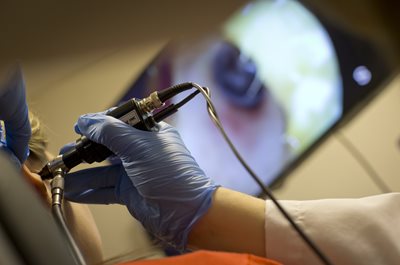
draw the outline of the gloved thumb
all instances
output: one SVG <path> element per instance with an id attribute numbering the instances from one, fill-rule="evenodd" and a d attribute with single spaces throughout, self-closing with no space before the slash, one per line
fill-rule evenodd
<path id="1" fill-rule="evenodd" d="M 76 126 L 76 131 L 77 130 L 89 139 L 97 143 L 101 144 L 105 146 L 117 155 L 121 152 L 121 148 L 119 148 L 119 145 L 124 144 L 124 136 L 128 136 L 132 135 L 139 130 L 132 127 L 116 118 L 99 113 L 94 113 L 82 115 L 78 120 Z"/>
<path id="2" fill-rule="evenodd" d="M 75 142 L 72 142 L 68 143 L 62 147 L 61 148 L 59 152 L 60 156 L 61 155 L 73 149 L 76 144 Z"/>

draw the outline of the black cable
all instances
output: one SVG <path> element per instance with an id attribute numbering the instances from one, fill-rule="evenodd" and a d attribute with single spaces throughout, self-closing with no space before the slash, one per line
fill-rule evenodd
<path id="1" fill-rule="evenodd" d="M 200 92 L 201 91 L 197 90 L 196 91 L 192 93 L 179 102 L 174 105 L 178 106 L 176 107 L 179 108 L 195 97 L 195 96 L 199 94 Z"/>
<path id="2" fill-rule="evenodd" d="M 158 122 L 162 121 L 163 120 L 174 113 L 176 113 L 179 108 L 181 107 L 196 96 L 201 91 L 197 90 L 196 91 L 192 93 L 179 102 L 175 104 L 171 104 L 167 107 L 163 109 L 158 112 L 153 116 L 155 121 Z"/>
<path id="3" fill-rule="evenodd" d="M 391 192 L 391 190 L 377 172 L 362 154 L 355 146 L 352 142 L 345 137 L 343 133 L 342 133 L 338 131 L 334 134 L 338 140 L 349 152 L 357 161 L 377 187 L 379 188 L 382 193 L 387 193 Z"/>
<path id="4" fill-rule="evenodd" d="M 86 265 L 86 263 L 82 255 L 82 254 L 68 228 L 67 224 L 66 224 L 62 210 L 62 202 L 64 194 L 64 172 L 60 168 L 55 171 L 55 176 L 51 182 L 52 205 L 51 207 L 53 216 L 56 222 L 60 229 L 63 233 L 67 240 L 70 251 L 73 257 L 78 265 Z"/>
<path id="5" fill-rule="evenodd" d="M 188 82 L 184 82 L 186 83 L 181 83 L 162 90 L 157 92 L 158 97 L 161 102 L 165 102 L 165 101 L 182 92 L 189 89 L 193 88 L 192 83 Z"/>
<path id="6" fill-rule="evenodd" d="M 191 84 L 202 93 L 205 98 L 207 102 L 207 109 L 210 116 L 212 120 L 218 128 L 231 149 L 236 157 L 244 167 L 250 175 L 259 186 L 262 190 L 272 201 L 276 206 L 281 213 L 290 224 L 321 261 L 324 264 L 329 265 L 333 265 L 328 258 L 294 221 L 291 217 L 281 205 L 277 200 L 271 191 L 264 185 L 260 179 L 244 160 L 239 153 L 227 135 L 218 117 L 214 107 L 211 101 L 209 94 L 210 93 L 208 88 L 204 88 L 194 83 Z"/>
<path id="7" fill-rule="evenodd" d="M 78 264 L 82 265 L 86 264 L 83 257 L 72 236 L 65 222 L 63 214 L 61 209 L 61 205 L 55 204 L 53 205 L 52 206 L 52 213 L 57 223 L 66 237 L 73 256 L 77 263 Z"/>

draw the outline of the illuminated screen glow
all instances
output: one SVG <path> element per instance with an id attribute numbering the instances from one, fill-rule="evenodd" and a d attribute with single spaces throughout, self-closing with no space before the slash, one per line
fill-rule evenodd
<path id="1" fill-rule="evenodd" d="M 230 18 L 219 31 L 190 42 L 174 44 L 163 51 L 132 87 L 136 97 L 149 94 L 148 89 L 156 87 L 163 88 L 173 84 L 191 81 L 207 87 L 211 90 L 211 97 L 225 130 L 245 160 L 267 185 L 273 182 L 287 166 L 319 139 L 342 115 L 342 84 L 337 57 L 329 36 L 317 19 L 297 1 L 257 1 L 246 6 Z M 257 194 L 261 191 L 232 153 L 208 115 L 205 100 L 198 96 L 166 121 L 177 128 L 188 148 L 206 174 L 223 186 L 250 194 Z M 176 102 L 182 99 L 186 94 L 174 98 Z"/>

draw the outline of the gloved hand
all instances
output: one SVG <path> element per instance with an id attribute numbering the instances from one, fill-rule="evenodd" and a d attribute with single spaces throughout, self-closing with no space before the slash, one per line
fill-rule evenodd
<path id="1" fill-rule="evenodd" d="M 101 114 L 88 114 L 80 117 L 75 130 L 93 141 L 107 146 L 123 163 L 119 164 L 84 170 L 66 175 L 65 182 L 65 195 L 68 200 L 86 203 L 120 203 L 126 205 L 131 214 L 141 222 L 147 230 L 157 238 L 172 245 L 179 250 L 183 250 L 186 246 L 188 234 L 195 223 L 204 215 L 211 205 L 212 196 L 217 186 L 204 173 L 200 168 L 185 146 L 176 130 L 166 123 L 160 123 L 157 132 L 142 131 L 134 128 L 112 117 Z"/>
<path id="2" fill-rule="evenodd" d="M 7 76 L 7 80 L 0 82 L 0 120 L 4 121 L 4 126 L 2 129 L 2 136 L 0 143 L 0 148 L 11 154 L 12 159 L 19 164 L 24 163 L 29 153 L 28 143 L 31 135 L 31 129 L 29 121 L 27 104 L 25 94 L 25 86 L 21 69 L 17 68 Z"/>

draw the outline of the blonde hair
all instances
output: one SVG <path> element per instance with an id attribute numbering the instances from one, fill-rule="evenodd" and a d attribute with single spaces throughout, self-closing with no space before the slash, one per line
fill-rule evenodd
<path id="1" fill-rule="evenodd" d="M 32 165 L 40 163 L 40 166 L 43 166 L 47 161 L 46 151 L 48 144 L 48 139 L 46 133 L 45 128 L 38 117 L 33 113 L 29 110 L 29 119 L 31 127 L 32 132 L 31 137 L 28 144 L 30 153 L 27 160 L 28 164 L 32 166 Z"/>

